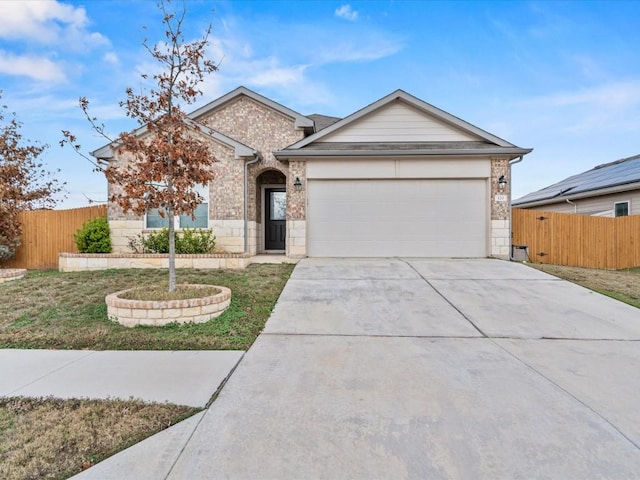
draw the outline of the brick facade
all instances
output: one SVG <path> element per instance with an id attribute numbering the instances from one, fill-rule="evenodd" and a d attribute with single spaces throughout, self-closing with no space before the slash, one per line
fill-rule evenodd
<path id="1" fill-rule="evenodd" d="M 262 237 L 262 185 L 282 184 L 287 186 L 288 193 L 293 191 L 289 164 L 276 160 L 272 152 L 282 149 L 304 137 L 303 130 L 296 128 L 294 120 L 242 94 L 197 120 L 212 129 L 258 151 L 260 160 L 248 166 L 248 251 L 254 254 L 263 250 Z M 244 195 L 244 171 L 246 159 L 236 158 L 232 147 L 207 137 L 212 153 L 217 160 L 213 167 L 215 177 L 209 188 L 209 227 L 213 229 L 219 249 L 235 253 L 244 252 L 244 218 L 245 214 Z M 115 203 L 109 203 L 108 215 L 111 225 L 114 252 L 128 252 L 128 239 L 144 231 L 144 216 L 124 213 Z M 304 218 L 305 193 L 297 192 L 288 201 L 288 209 L 295 213 L 295 219 Z M 294 176 L 304 172 L 304 166 L 296 165 Z M 116 192 L 121 187 L 109 184 L 109 193 Z"/>
<path id="2" fill-rule="evenodd" d="M 248 216 L 249 226 L 248 247 L 250 252 L 255 253 L 263 250 L 262 235 L 262 185 L 286 183 L 288 195 L 292 192 L 289 169 L 289 165 L 276 159 L 272 152 L 280 150 L 296 142 L 304 137 L 304 131 L 296 128 L 294 120 L 246 96 L 242 95 L 197 120 L 209 127 L 242 143 L 258 151 L 261 160 L 248 166 Z M 211 189 L 216 205 L 211 212 L 211 218 L 215 220 L 244 220 L 244 164 L 242 159 L 228 159 L 217 167 L 226 174 L 215 181 Z M 239 245 L 226 244 L 224 248 L 230 251 L 238 251 Z M 288 208 L 302 209 L 288 198 Z M 244 244 L 244 230 L 241 235 Z"/>

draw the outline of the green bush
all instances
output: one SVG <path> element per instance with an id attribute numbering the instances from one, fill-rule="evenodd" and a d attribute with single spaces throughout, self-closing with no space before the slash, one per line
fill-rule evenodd
<path id="1" fill-rule="evenodd" d="M 210 253 L 215 249 L 216 239 L 211 230 L 191 229 L 186 229 L 181 232 L 181 235 L 176 235 L 176 252 L 182 254 L 201 254 Z"/>
<path id="2" fill-rule="evenodd" d="M 13 258 L 15 254 L 17 247 L 20 246 L 20 240 L 21 239 L 17 238 L 12 241 L 1 235 L 0 236 L 0 262 L 7 261 Z"/>
<path id="3" fill-rule="evenodd" d="M 149 233 L 147 236 L 142 238 L 143 249 L 143 253 L 169 253 L 169 233 L 167 227 L 162 229 L 154 232 Z"/>
<path id="4" fill-rule="evenodd" d="M 110 231 L 107 219 L 106 217 L 98 217 L 89 220 L 83 224 L 82 228 L 75 233 L 74 237 L 77 248 L 80 253 L 110 253 L 112 249 L 110 237 Z"/>
<path id="5" fill-rule="evenodd" d="M 177 254 L 204 254 L 213 252 L 216 242 L 216 238 L 210 230 L 202 229 L 187 229 L 175 233 L 175 248 Z M 167 228 L 162 229 L 149 233 L 146 236 L 142 235 L 129 239 L 129 247 L 136 253 L 168 253 L 169 249 L 169 233 Z"/>

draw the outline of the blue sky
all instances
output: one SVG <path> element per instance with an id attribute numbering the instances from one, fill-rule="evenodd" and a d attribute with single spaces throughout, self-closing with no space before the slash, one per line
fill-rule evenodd
<path id="1" fill-rule="evenodd" d="M 242 84 L 303 114 L 319 113 L 343 117 L 399 88 L 521 147 L 535 148 L 514 170 L 513 187 L 514 198 L 600 164 L 640 153 L 640 1 L 437 2 L 433 1 L 187 1 L 187 38 L 196 38 L 211 21 L 213 27 L 209 56 L 221 68 L 207 80 L 197 108 Z M 150 58 L 141 45 L 145 37 L 153 42 L 162 38 L 161 18 L 155 2 L 146 0 L 24 1 L 0 1 L 0 87 L 3 101 L 23 123 L 24 136 L 51 145 L 42 158 L 50 169 L 61 168 L 60 179 L 67 182 L 68 197 L 60 207 L 86 206 L 87 199 L 106 200 L 106 181 L 84 160 L 58 145 L 62 128 L 73 131 L 87 152 L 106 143 L 89 129 L 77 105 L 79 96 L 87 96 L 94 112 L 112 134 L 135 127 L 118 106 L 126 87 L 143 88 L 140 73 L 153 69 Z"/>

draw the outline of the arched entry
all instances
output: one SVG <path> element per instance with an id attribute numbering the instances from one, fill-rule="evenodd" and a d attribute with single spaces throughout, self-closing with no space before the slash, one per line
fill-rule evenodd
<path id="1" fill-rule="evenodd" d="M 257 176 L 257 191 L 260 192 L 258 196 L 259 200 L 258 205 L 258 216 L 261 220 L 261 246 L 260 250 L 267 252 L 284 252 L 286 248 L 286 208 L 287 204 L 286 189 L 286 178 L 284 174 L 276 170 L 268 170 Z"/>

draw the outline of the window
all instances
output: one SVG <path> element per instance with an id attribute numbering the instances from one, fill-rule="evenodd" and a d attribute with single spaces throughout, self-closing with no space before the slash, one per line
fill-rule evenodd
<path id="1" fill-rule="evenodd" d="M 627 216 L 629 215 L 629 203 L 630 202 L 627 201 L 623 202 L 615 202 L 614 205 L 614 216 L 616 217 Z"/>
<path id="2" fill-rule="evenodd" d="M 195 218 L 190 215 L 182 215 L 176 217 L 175 228 L 208 228 L 208 199 L 209 195 L 208 188 L 204 186 L 200 186 L 195 189 L 204 200 L 197 206 L 193 214 Z M 154 228 L 168 228 L 169 222 L 167 216 L 163 217 L 159 214 L 159 209 L 152 209 L 146 213 L 146 228 L 150 229 Z"/>
<path id="3" fill-rule="evenodd" d="M 179 228 L 208 228 L 208 202 L 205 203 L 202 203 L 197 206 L 193 214 L 195 218 L 190 215 L 181 215 L 179 219 Z"/>

